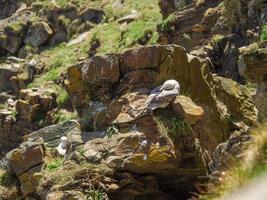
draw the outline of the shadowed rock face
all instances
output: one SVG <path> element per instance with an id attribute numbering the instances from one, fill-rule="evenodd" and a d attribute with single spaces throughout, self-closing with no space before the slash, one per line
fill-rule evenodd
<path id="1" fill-rule="evenodd" d="M 19 7 L 19 3 L 20 4 L 18 0 L 0 0 L 1 9 L 0 12 L 0 20 L 7 17 L 11 16 Z"/>

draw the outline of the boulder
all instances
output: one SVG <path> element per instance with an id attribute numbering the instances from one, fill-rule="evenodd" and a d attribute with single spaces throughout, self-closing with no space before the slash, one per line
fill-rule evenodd
<path id="1" fill-rule="evenodd" d="M 16 110 L 22 118 L 30 122 L 31 122 L 36 119 L 39 114 L 40 106 L 40 104 L 36 104 L 32 105 L 28 102 L 20 99 L 16 102 Z"/>
<path id="2" fill-rule="evenodd" d="M 190 124 L 194 124 L 204 115 L 204 111 L 202 107 L 198 106 L 193 102 L 191 98 L 184 96 L 181 95 L 181 96 L 176 97 L 176 98 L 172 104 L 172 108 L 177 114 L 182 116 L 185 120 L 186 122 Z"/>
<path id="3" fill-rule="evenodd" d="M 4 0 L 0 0 L 1 7 L 0 16 L 0 20 L 7 17 L 11 16 L 19 7 L 20 3 L 18 0 L 8 0 L 10 1 Z"/>
<path id="4" fill-rule="evenodd" d="M 84 139 L 85 136 L 83 135 L 79 125 L 78 122 L 74 121 L 66 121 L 61 123 L 49 126 L 46 127 L 36 131 L 28 135 L 24 136 L 24 140 L 26 141 L 30 139 L 35 139 L 41 137 L 43 138 L 44 142 L 47 147 L 53 148 L 58 146 L 60 142 L 60 138 L 64 136 L 67 136 L 71 144 L 81 144 L 85 143 Z"/>
<path id="5" fill-rule="evenodd" d="M 11 77 L 16 75 L 18 72 L 19 66 L 17 65 L 1 64 L 0 65 L 0 92 L 3 91 L 12 90 L 12 86 Z"/>
<path id="6" fill-rule="evenodd" d="M 50 36 L 54 33 L 53 32 L 52 30 L 46 22 L 36 22 L 32 24 L 29 29 L 24 40 L 25 43 L 34 47 L 38 47 L 46 43 L 49 37 Z"/>
<path id="7" fill-rule="evenodd" d="M 119 20 L 118 18 L 118 22 L 121 23 L 126 23 L 124 22 L 129 23 L 133 21 L 138 18 L 139 15 L 137 11 L 135 10 L 134 9 L 131 13 L 131 14 L 125 16 L 120 18 Z"/>
<path id="8" fill-rule="evenodd" d="M 83 19 L 83 20 L 92 22 L 97 24 L 101 22 L 104 16 L 104 12 L 101 10 L 90 8 L 89 8 L 85 9 L 85 10 L 81 12 L 81 16 Z"/>
<path id="9" fill-rule="evenodd" d="M 168 55 L 168 51 L 164 47 L 160 46 L 149 46 L 147 47 L 141 47 L 137 49 L 131 49 L 124 52 L 121 56 L 121 72 L 124 74 L 128 72 L 145 69 L 156 69 L 164 60 L 167 56 Z"/>
<path id="10" fill-rule="evenodd" d="M 27 172 L 32 169 L 36 169 L 33 171 L 40 171 L 44 162 L 45 151 L 43 145 L 43 141 L 40 137 L 38 139 L 34 141 L 30 141 L 23 143 L 17 148 L 11 151 L 6 155 L 7 159 L 8 162 L 15 174 L 19 177 L 26 172 Z"/>
<path id="11" fill-rule="evenodd" d="M 152 146 L 148 153 L 148 160 L 143 160 L 144 153 L 139 146 L 144 136 L 143 134 L 138 132 L 134 133 L 131 133 L 127 133 L 115 135 L 110 139 L 105 138 L 92 140 L 86 143 L 84 147 L 85 153 L 84 154 L 88 161 L 96 163 L 102 161 L 106 162 L 108 166 L 117 170 L 121 169 L 138 173 L 160 173 L 160 171 L 169 170 L 179 167 L 179 160 L 182 158 L 176 157 L 171 152 L 170 147 L 162 147 L 158 149 L 152 145 Z"/>
<path id="12" fill-rule="evenodd" d="M 24 119 L 30 122 L 36 121 L 37 117 L 41 115 L 46 113 L 54 108 L 56 104 L 56 95 L 54 91 L 49 89 L 23 89 L 25 90 L 20 90 L 19 95 L 19 99 L 16 104 L 16 110 L 19 115 Z"/>
<path id="13" fill-rule="evenodd" d="M 91 58 L 88 59 L 83 66 L 82 73 L 83 71 L 83 80 L 87 81 L 92 84 L 97 84 L 114 83 L 118 81 L 120 75 L 119 70 L 119 57 L 115 54 L 107 54 L 109 55 L 101 56 L 95 56 Z"/>
<path id="14" fill-rule="evenodd" d="M 34 192 L 35 192 L 36 188 L 37 188 L 39 179 L 40 179 L 40 175 L 39 175 L 35 173 L 41 172 L 44 166 L 45 148 L 44 150 L 43 141 L 40 137 L 38 139 L 22 143 L 19 147 L 13 150 L 6 155 L 8 163 L 18 178 L 20 182 L 20 187 L 23 197 L 25 197 Z"/>

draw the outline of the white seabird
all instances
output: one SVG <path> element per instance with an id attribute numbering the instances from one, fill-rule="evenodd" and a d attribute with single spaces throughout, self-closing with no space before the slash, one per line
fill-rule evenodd
<path id="1" fill-rule="evenodd" d="M 151 110 L 154 110 L 158 108 L 165 108 L 174 100 L 177 95 L 180 95 L 180 87 L 179 83 L 175 80 L 167 80 L 163 85 L 159 86 L 152 90 L 146 102 L 147 108 Z"/>
<path id="2" fill-rule="evenodd" d="M 62 137 L 61 137 L 60 141 L 61 141 L 57 148 L 56 148 L 58 153 L 61 155 L 64 155 L 62 156 L 66 155 L 66 153 L 68 149 L 69 141 L 68 143 L 68 138 L 64 136 Z"/>

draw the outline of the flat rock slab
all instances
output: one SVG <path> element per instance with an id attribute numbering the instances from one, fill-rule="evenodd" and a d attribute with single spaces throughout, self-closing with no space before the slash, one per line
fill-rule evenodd
<path id="1" fill-rule="evenodd" d="M 172 103 L 172 107 L 174 111 L 178 114 L 182 115 L 186 121 L 187 122 L 190 124 L 194 124 L 195 123 L 203 116 L 204 112 L 203 108 L 199 106 L 198 106 L 193 102 L 191 98 L 184 96 L 181 95 L 181 96 L 176 97 L 175 101 Z"/>

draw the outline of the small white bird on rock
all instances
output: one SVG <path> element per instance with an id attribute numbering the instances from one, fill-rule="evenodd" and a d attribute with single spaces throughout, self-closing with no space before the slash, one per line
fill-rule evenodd
<path id="1" fill-rule="evenodd" d="M 151 110 L 154 110 L 158 108 L 165 108 L 174 100 L 177 95 L 180 95 L 180 87 L 179 83 L 175 80 L 167 80 L 163 85 L 159 86 L 152 90 L 146 102 L 147 108 Z"/>
<path id="2" fill-rule="evenodd" d="M 58 153 L 63 156 L 65 156 L 69 147 L 69 142 L 67 137 L 63 136 L 64 137 L 61 137 L 60 141 L 61 141 L 57 148 L 56 148 Z"/>

